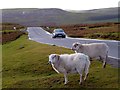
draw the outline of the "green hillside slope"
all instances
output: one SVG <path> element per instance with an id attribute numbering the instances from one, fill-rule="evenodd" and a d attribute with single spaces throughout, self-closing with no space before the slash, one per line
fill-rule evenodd
<path id="1" fill-rule="evenodd" d="M 32 41 L 28 40 L 27 36 L 25 34 L 18 39 L 16 40 L 3 45 L 2 48 L 3 52 L 2 63 L 3 72 L 2 70 L 2 83 L 3 88 L 118 88 L 118 69 L 116 68 L 112 68 L 111 66 L 107 65 L 107 66 L 104 70 L 102 67 L 102 63 L 98 61 L 93 61 L 90 68 L 90 73 L 88 77 L 86 82 L 82 83 L 84 84 L 80 86 L 78 83 L 79 83 L 79 75 L 77 74 L 73 74 L 69 75 L 69 80 L 70 82 L 66 85 L 63 84 L 64 80 L 63 75 L 61 74 L 57 74 L 48 63 L 48 55 L 52 53 L 56 53 L 60 54 L 65 53 L 73 53 L 71 50 L 60 47 L 42 44 Z"/>
<path id="2" fill-rule="evenodd" d="M 98 9 L 93 10 L 81 11 L 80 11 L 76 13 L 75 12 L 67 11 L 60 9 L 55 8 L 41 9 L 33 8 L 35 9 L 30 8 L 26 9 L 22 8 L 24 9 L 3 9 L 2 12 L 2 22 L 18 23 L 23 25 L 30 26 L 36 26 L 47 25 L 45 26 L 50 25 L 62 25 L 75 24 L 88 23 L 105 22 L 117 22 L 118 20 L 118 8 L 116 7 L 112 8 Z"/>

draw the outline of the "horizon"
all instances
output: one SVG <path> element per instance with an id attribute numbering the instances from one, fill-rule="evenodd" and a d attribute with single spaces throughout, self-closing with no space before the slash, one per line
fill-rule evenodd
<path id="1" fill-rule="evenodd" d="M 119 8 L 117 7 L 110 7 L 106 8 L 98 8 L 85 10 L 75 10 L 67 9 L 55 8 L 6 8 L 1 10 L 7 10 L 10 9 L 8 10 L 17 9 L 42 9 L 40 10 L 45 9 L 58 9 L 68 11 L 84 11 L 95 10 L 104 9 L 115 8 Z"/>
<path id="2" fill-rule="evenodd" d="M 78 10 L 76 11 L 81 10 L 85 10 L 100 9 L 105 8 L 118 7 L 119 0 L 109 1 L 111 0 L 105 0 L 107 1 L 101 0 L 97 0 L 99 1 L 93 0 L 88 1 L 86 0 L 82 1 L 78 0 L 64 0 L 66 1 L 62 0 L 58 1 L 54 0 L 46 0 L 42 1 L 32 0 L 27 1 L 29 0 L 23 0 L 19 1 L 17 0 L 13 0 L 12 2 L 8 0 L 3 0 L 5 1 L 1 1 L 0 9 L 7 9 L 22 8 L 40 8 L 38 9 L 47 8 L 57 8 L 65 10 L 76 10 L 74 11 Z M 24 4 L 25 3 L 27 4 Z"/>

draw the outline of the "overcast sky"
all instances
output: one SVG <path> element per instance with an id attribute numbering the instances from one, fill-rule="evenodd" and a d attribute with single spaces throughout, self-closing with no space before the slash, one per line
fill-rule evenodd
<path id="1" fill-rule="evenodd" d="M 0 3 L 1 3 L 0 5 L 0 9 L 15 8 L 60 8 L 66 10 L 88 10 L 92 9 L 107 8 L 114 7 L 118 7 L 118 4 L 119 0 L 1 0 Z"/>

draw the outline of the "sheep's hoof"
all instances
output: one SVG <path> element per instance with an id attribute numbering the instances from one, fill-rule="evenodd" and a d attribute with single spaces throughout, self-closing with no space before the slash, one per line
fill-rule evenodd
<path id="1" fill-rule="evenodd" d="M 86 81 L 86 78 L 84 78 L 84 81 Z"/>
<path id="2" fill-rule="evenodd" d="M 64 83 L 65 86 L 67 83 Z"/>
<path id="3" fill-rule="evenodd" d="M 106 68 L 105 64 L 102 68 Z"/>
<path id="4" fill-rule="evenodd" d="M 63 84 L 65 85 L 70 81 L 68 81 Z"/>
<path id="5" fill-rule="evenodd" d="M 91 58 L 90 61 L 93 61 Z"/>
<path id="6" fill-rule="evenodd" d="M 54 43 L 52 46 L 56 46 Z"/>
<path id="7" fill-rule="evenodd" d="M 82 82 L 79 82 L 80 85 L 82 85 Z"/>

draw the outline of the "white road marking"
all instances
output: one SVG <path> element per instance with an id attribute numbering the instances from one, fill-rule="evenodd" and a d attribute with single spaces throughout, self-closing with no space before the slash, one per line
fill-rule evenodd
<path id="1" fill-rule="evenodd" d="M 97 41 L 101 41 L 106 42 L 104 41 L 109 42 L 116 43 L 116 44 L 118 47 L 120 46 L 119 43 L 118 46 L 117 43 L 118 43 L 120 42 L 120 41 L 112 40 L 104 40 L 92 39 L 80 38 L 76 38 L 66 37 L 67 39 L 71 39 L 72 41 L 72 39 L 76 40 L 74 39 L 79 40 L 84 40 Z M 51 45 L 55 45 L 60 47 L 69 48 L 70 50 L 70 47 L 65 46 L 58 44 L 53 44 L 49 42 L 47 43 L 43 41 L 40 41 L 35 38 L 30 37 L 31 34 L 33 34 L 29 32 L 30 28 L 27 29 L 27 30 L 29 34 L 28 33 L 29 40 L 32 40 L 38 42 L 47 44 Z M 120 58 L 112 57 L 114 56 L 109 56 L 109 58 L 111 58 L 115 59 L 120 60 Z M 46 34 L 51 36 L 51 34 L 49 32 L 45 31 Z M 43 30 L 41 27 L 37 27 L 39 28 Z M 36 27 L 35 26 L 35 28 L 36 28 Z M 40 32 L 40 34 L 41 34 L 41 33 Z M 53 38 L 53 40 L 54 40 L 54 39 Z M 56 39 L 55 38 L 55 40 L 56 40 Z M 118 57 L 118 56 L 117 55 L 117 57 Z"/>

